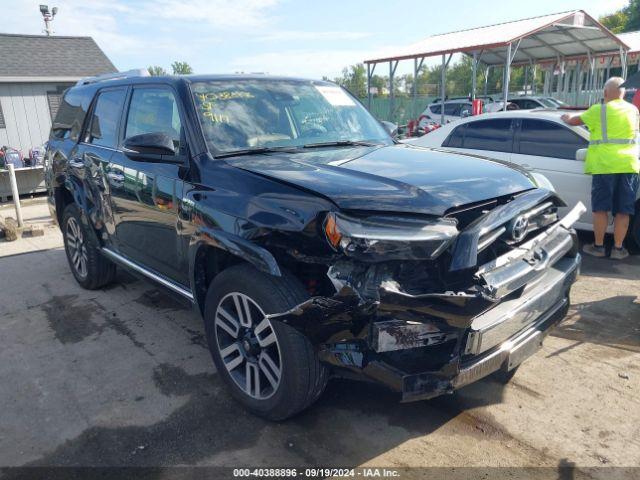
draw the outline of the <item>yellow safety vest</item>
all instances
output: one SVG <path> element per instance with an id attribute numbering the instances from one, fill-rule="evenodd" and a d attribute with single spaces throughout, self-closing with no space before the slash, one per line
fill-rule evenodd
<path id="1" fill-rule="evenodd" d="M 590 131 L 590 140 L 585 163 L 585 173 L 590 174 L 638 173 L 640 169 L 640 138 L 638 133 L 640 118 L 638 110 L 635 106 L 621 99 L 594 105 L 580 116 L 583 121 Z"/>

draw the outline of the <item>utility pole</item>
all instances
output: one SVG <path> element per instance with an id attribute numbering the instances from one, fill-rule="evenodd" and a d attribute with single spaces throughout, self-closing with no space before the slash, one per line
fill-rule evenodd
<path id="1" fill-rule="evenodd" d="M 39 9 L 41 14 L 42 14 L 45 25 L 44 31 L 48 37 L 53 34 L 53 30 L 51 24 L 54 18 L 57 13 L 58 9 L 57 7 L 53 7 L 50 12 L 47 5 L 40 4 Z"/>

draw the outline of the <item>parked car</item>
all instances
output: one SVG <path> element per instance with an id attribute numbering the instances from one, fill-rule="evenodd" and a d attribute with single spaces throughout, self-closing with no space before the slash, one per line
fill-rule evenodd
<path id="1" fill-rule="evenodd" d="M 522 110 L 509 112 L 503 112 L 467 118 L 453 125 L 447 125 L 423 137 L 407 140 L 410 144 L 428 147 L 444 147 L 448 150 L 477 154 L 511 162 L 523 168 L 544 174 L 569 205 L 581 202 L 590 207 L 591 176 L 584 174 L 584 160 L 589 140 L 589 131 L 585 126 L 574 127 L 566 125 L 561 119 L 561 115 L 566 112 L 555 110 Z M 630 237 L 640 246 L 640 202 L 637 202 L 636 213 L 630 229 Z M 592 214 L 589 207 L 575 226 L 579 229 L 592 231 Z"/>
<path id="2" fill-rule="evenodd" d="M 633 104 L 640 109 L 640 90 L 633 88 L 629 88 L 631 89 L 626 89 L 624 99 L 628 102 Z"/>
<path id="3" fill-rule="evenodd" d="M 135 272 L 187 299 L 203 317 L 208 343 L 217 370 L 233 396 L 250 411 L 271 419 L 284 419 L 310 406 L 321 394 L 330 377 L 360 378 L 381 383 L 400 393 L 406 402 L 445 394 L 496 371 L 511 376 L 519 364 L 539 348 L 543 337 L 564 317 L 569 305 L 569 292 L 581 263 L 572 225 L 584 208 L 579 204 L 561 220 L 556 210 L 565 204 L 554 192 L 539 187 L 534 176 L 519 168 L 473 156 L 398 144 L 351 94 L 331 82 L 263 76 L 138 77 L 123 73 L 86 80 L 65 92 L 47 150 L 46 173 L 51 213 L 61 227 L 70 270 L 81 287 L 97 290 L 115 279 L 116 265 Z"/>
<path id="4" fill-rule="evenodd" d="M 537 108 L 557 108 L 562 105 L 559 101 L 551 97 L 531 96 L 522 96 L 518 97 L 508 98 L 509 102 L 515 105 L 521 110 L 527 110 Z"/>
<path id="5" fill-rule="evenodd" d="M 472 111 L 472 104 L 467 98 L 463 99 L 446 100 L 444 104 L 444 124 L 449 123 L 471 115 Z M 418 119 L 418 127 L 423 128 L 431 122 L 436 122 L 441 123 L 442 103 L 432 103 L 427 106 Z"/>

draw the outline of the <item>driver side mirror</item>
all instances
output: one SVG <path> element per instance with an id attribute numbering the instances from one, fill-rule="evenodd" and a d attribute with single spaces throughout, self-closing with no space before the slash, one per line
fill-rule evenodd
<path id="1" fill-rule="evenodd" d="M 587 149 L 578 149 L 575 154 L 575 158 L 577 161 L 581 161 L 584 162 L 586 158 L 587 153 Z"/>
<path id="2" fill-rule="evenodd" d="M 159 133 L 147 133 L 133 136 L 126 139 L 124 143 L 124 153 L 133 159 L 145 161 L 177 161 L 176 156 L 176 152 L 173 140 L 170 136 L 165 133 L 157 132 Z"/>
<path id="3" fill-rule="evenodd" d="M 396 138 L 398 135 L 398 126 L 395 124 L 391 122 L 387 121 L 381 121 L 381 123 L 384 128 L 389 134 L 392 138 Z"/>

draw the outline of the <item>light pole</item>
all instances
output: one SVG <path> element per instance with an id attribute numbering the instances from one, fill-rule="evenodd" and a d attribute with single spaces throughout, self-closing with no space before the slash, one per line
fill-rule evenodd
<path id="1" fill-rule="evenodd" d="M 58 9 L 57 7 L 53 7 L 50 13 L 48 6 L 41 4 L 39 7 L 40 12 L 42 15 L 45 23 L 45 27 L 44 31 L 48 37 L 53 34 L 53 30 L 51 26 L 53 19 L 57 13 Z"/>

